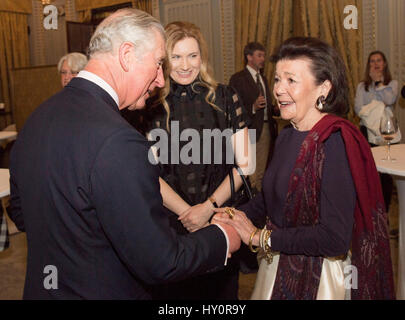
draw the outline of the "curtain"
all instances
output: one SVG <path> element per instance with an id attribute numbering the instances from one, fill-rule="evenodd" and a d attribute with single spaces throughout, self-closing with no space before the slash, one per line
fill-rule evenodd
<path id="1" fill-rule="evenodd" d="M 86 3 L 82 1 L 80 4 L 78 12 L 78 21 L 82 23 L 91 22 L 92 18 L 92 14 L 91 10 L 95 8 L 101 7 L 128 2 L 132 2 L 132 7 L 138 9 L 142 10 L 152 15 L 152 0 L 105 0 L 102 2 L 90 2 L 92 1 Z M 106 12 L 107 17 L 111 12 Z M 78 3 L 76 1 L 76 6 Z"/>
<path id="2" fill-rule="evenodd" d="M 284 40 L 292 36 L 293 26 L 293 0 L 235 0 L 235 7 L 235 70 L 239 70 L 243 69 L 245 65 L 243 51 L 246 44 L 250 42 L 260 42 L 266 48 L 267 56 L 271 55 L 275 48 Z M 274 67 L 270 62 L 265 64 L 264 73 L 268 79 L 272 82 L 273 77 Z"/>
<path id="3" fill-rule="evenodd" d="M 87 9 L 79 11 L 78 12 L 78 22 L 85 23 L 91 22 L 92 15 L 91 10 L 91 9 Z"/>
<path id="4" fill-rule="evenodd" d="M 29 49 L 27 15 L 23 14 L 7 12 L 0 12 L 0 72 L 2 96 L 6 107 L 5 111 L 12 111 L 11 104 L 12 106 L 11 77 L 11 69 L 29 66 Z M 6 122 L 7 124 L 11 123 L 12 119 L 11 115 L 7 115 Z"/>
<path id="5" fill-rule="evenodd" d="M 131 2 L 131 0 L 75 0 L 75 7 L 77 11 L 81 11 L 90 9 L 105 7 L 116 5 L 124 3 Z"/>
<path id="6" fill-rule="evenodd" d="M 152 0 L 132 0 L 132 7 L 138 9 L 139 9 L 148 13 L 151 15 L 152 15 Z"/>
<path id="7" fill-rule="evenodd" d="M 32 12 L 32 0 L 0 0 L 0 11 L 6 11 L 10 12 L 19 13 L 31 14 Z"/>
<path id="8" fill-rule="evenodd" d="M 332 1 L 316 0 L 300 0 L 294 2 L 294 10 L 300 12 L 301 19 L 297 24 L 294 34 L 304 36 L 318 37 L 336 48 L 342 57 L 347 69 L 347 78 L 349 87 L 350 111 L 348 115 L 348 119 L 357 124 L 359 120 L 354 112 L 354 101 L 355 91 L 358 84 L 362 79 L 363 71 L 363 45 L 361 23 L 358 23 L 358 29 L 345 29 L 344 22 L 347 14 L 344 14 L 344 8 L 348 5 L 353 5 L 358 8 L 358 21 L 362 21 L 361 16 L 362 0 L 336 0 Z"/>

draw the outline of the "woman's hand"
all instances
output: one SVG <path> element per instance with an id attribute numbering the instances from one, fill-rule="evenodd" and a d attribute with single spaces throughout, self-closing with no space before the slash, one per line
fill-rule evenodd
<path id="1" fill-rule="evenodd" d="M 234 214 L 231 219 L 230 215 L 225 211 L 230 209 L 225 207 L 221 208 L 213 209 L 216 213 L 213 218 L 212 223 L 219 222 L 228 224 L 235 228 L 242 240 L 246 245 L 249 245 L 250 237 L 252 233 L 257 229 L 253 224 L 250 219 L 247 218 L 244 212 L 234 209 L 232 211 Z M 260 232 L 256 232 L 256 233 L 252 240 L 252 245 L 257 246 L 259 245 L 259 236 Z"/>
<path id="2" fill-rule="evenodd" d="M 182 222 L 183 226 L 190 232 L 193 232 L 207 225 L 210 218 L 213 212 L 213 205 L 208 199 L 207 201 L 193 206 L 188 209 L 181 214 L 178 219 Z"/>

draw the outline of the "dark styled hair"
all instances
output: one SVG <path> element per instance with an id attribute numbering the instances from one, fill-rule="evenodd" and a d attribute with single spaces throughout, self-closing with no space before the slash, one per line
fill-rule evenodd
<path id="1" fill-rule="evenodd" d="M 384 81 L 384 85 L 388 85 L 391 82 L 392 78 L 391 74 L 389 69 L 387 60 L 383 52 L 379 51 L 374 51 L 370 53 L 368 57 L 367 64 L 365 72 L 364 79 L 365 90 L 368 91 L 369 86 L 370 86 L 373 81 L 369 74 L 370 72 L 370 61 L 372 56 L 377 54 L 381 55 L 385 64 L 385 66 L 383 72 Z"/>
<path id="2" fill-rule="evenodd" d="M 336 50 L 328 44 L 317 38 L 307 37 L 295 37 L 285 40 L 271 57 L 271 62 L 276 63 L 281 60 L 309 59 L 310 63 L 310 67 L 312 74 L 315 78 L 316 84 L 321 85 L 324 81 L 329 80 L 332 85 L 328 95 L 325 100 L 324 106 L 321 112 L 330 113 L 340 116 L 344 116 L 349 111 L 348 94 L 348 87 L 346 75 L 346 69 L 342 59 Z"/>
<path id="3" fill-rule="evenodd" d="M 244 48 L 244 61 L 245 65 L 246 65 L 248 61 L 247 59 L 247 55 L 253 55 L 254 52 L 258 50 L 261 51 L 265 52 L 265 48 L 264 47 L 261 43 L 255 42 L 249 42 Z"/>

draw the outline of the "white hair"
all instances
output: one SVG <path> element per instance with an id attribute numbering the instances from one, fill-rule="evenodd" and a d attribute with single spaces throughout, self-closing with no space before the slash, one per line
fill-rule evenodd
<path id="1" fill-rule="evenodd" d="M 78 72 L 82 70 L 86 65 L 88 61 L 86 56 L 84 54 L 77 52 L 73 52 L 65 55 L 59 60 L 58 65 L 58 72 L 61 72 L 62 67 L 64 62 L 67 61 L 67 64 L 70 69 L 74 72 Z"/>
<path id="2" fill-rule="evenodd" d="M 88 52 L 90 58 L 99 53 L 109 53 L 113 52 L 115 48 L 125 42 L 133 43 L 137 57 L 141 57 L 140 53 L 144 53 L 150 51 L 155 48 L 155 32 L 158 32 L 165 38 L 164 30 L 159 21 L 150 15 L 138 9 L 125 8 L 117 11 L 111 16 L 102 21 L 95 31 L 90 41 Z"/>

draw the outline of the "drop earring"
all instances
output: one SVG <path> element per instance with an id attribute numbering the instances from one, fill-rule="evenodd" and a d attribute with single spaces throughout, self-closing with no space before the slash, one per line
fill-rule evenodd
<path id="1" fill-rule="evenodd" d="M 318 111 L 322 111 L 324 107 L 325 99 L 325 98 L 323 95 L 319 97 L 316 102 L 316 107 Z"/>

